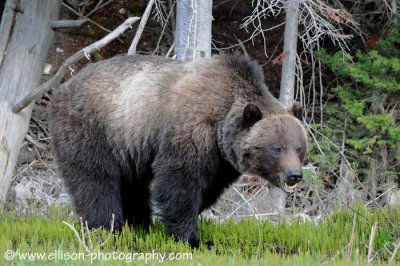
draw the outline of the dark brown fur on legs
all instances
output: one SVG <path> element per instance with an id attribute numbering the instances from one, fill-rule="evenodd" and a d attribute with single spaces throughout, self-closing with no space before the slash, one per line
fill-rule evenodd
<path id="1" fill-rule="evenodd" d="M 301 109 L 298 104 L 286 110 L 270 93 L 265 85 L 261 67 L 250 59 L 240 56 L 220 56 L 195 62 L 180 62 L 163 57 L 138 56 L 120 56 L 88 66 L 67 82 L 53 96 L 50 114 L 50 128 L 53 135 L 53 146 L 60 173 L 71 195 L 78 214 L 88 221 L 90 226 L 110 226 L 111 214 L 115 214 L 116 227 L 120 228 L 126 220 L 131 224 L 148 226 L 152 213 L 158 215 L 176 239 L 189 242 L 193 247 L 199 246 L 198 225 L 198 215 L 216 201 L 224 190 L 242 174 L 259 175 L 289 193 L 302 176 L 301 167 L 306 148 L 306 134 L 300 122 L 294 116 L 301 117 Z"/>
<path id="2" fill-rule="evenodd" d="M 121 228 L 125 220 L 122 207 L 121 192 L 121 169 L 118 163 L 112 155 L 112 150 L 108 145 L 102 128 L 93 124 L 89 126 L 80 117 L 68 115 L 68 110 L 64 104 L 57 104 L 57 98 L 53 103 L 53 113 L 51 127 L 53 135 L 53 149 L 56 156 L 60 173 L 68 190 L 72 197 L 77 214 L 87 221 L 90 226 L 97 227 L 103 226 L 110 227 L 112 220 L 112 214 L 115 215 L 114 222 L 114 226 L 117 230 Z M 91 131 L 96 133 L 90 138 L 85 133 Z M 66 124 L 57 124 L 60 122 Z"/>

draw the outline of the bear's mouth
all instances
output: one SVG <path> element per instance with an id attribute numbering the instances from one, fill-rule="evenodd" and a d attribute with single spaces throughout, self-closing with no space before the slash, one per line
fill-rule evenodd
<path id="1" fill-rule="evenodd" d="M 281 182 L 280 187 L 284 192 L 289 193 L 293 193 L 297 185 L 297 183 L 292 183 L 288 181 L 283 181 L 285 182 Z"/>

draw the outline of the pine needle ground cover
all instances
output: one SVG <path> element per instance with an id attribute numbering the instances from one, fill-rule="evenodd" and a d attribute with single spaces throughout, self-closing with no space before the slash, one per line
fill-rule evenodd
<path id="1" fill-rule="evenodd" d="M 278 223 L 248 219 L 239 221 L 229 220 L 222 223 L 201 219 L 200 224 L 200 236 L 203 244 L 198 250 L 193 250 L 183 243 L 174 241 L 166 232 L 162 224 L 157 222 L 148 230 L 126 227 L 120 232 L 112 234 L 106 229 L 89 230 L 78 222 L 75 216 L 68 214 L 67 210 L 54 208 L 46 215 L 19 215 L 15 213 L 0 213 L 0 265 L 163 265 L 332 265 L 364 265 L 369 261 L 374 265 L 398 265 L 400 261 L 400 254 L 397 250 L 400 242 L 400 209 L 367 210 L 360 206 L 353 210 L 338 210 L 331 216 L 316 221 L 303 221 L 299 218 L 283 219 Z M 205 243 L 211 239 L 214 243 L 214 247 L 210 252 Z"/>

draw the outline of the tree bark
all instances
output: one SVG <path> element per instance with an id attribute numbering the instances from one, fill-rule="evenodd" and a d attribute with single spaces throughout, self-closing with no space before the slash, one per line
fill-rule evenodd
<path id="1" fill-rule="evenodd" d="M 11 0 L 7 0 L 4 9 L 0 26 L 0 67 L 1 67 L 5 54 L 8 42 L 8 40 L 12 26 L 12 19 L 14 15 L 14 11 L 13 10 L 15 7 L 15 3 Z"/>
<path id="2" fill-rule="evenodd" d="M 281 82 L 280 91 L 280 96 L 279 98 L 280 102 L 286 106 L 290 106 L 292 103 L 294 95 L 295 77 L 296 64 L 297 46 L 298 22 L 298 13 L 299 5 L 296 1 L 292 1 L 287 3 L 286 12 L 286 16 L 284 37 L 284 41 L 283 58 Z"/>
<path id="3" fill-rule="evenodd" d="M 212 0 L 182 0 L 177 1 L 176 38 L 176 46 L 177 59 L 183 61 L 195 61 L 203 57 L 211 57 L 211 39 L 212 15 Z"/>
<path id="4" fill-rule="evenodd" d="M 21 10 L 16 13 L 16 18 L 15 23 L 0 72 L 0 180 L 0 208 L 4 205 L 7 192 L 9 188 L 22 142 L 27 132 L 31 115 L 33 104 L 31 104 L 25 109 L 18 114 L 14 114 L 11 109 L 16 100 L 29 93 L 33 89 L 39 85 L 40 80 L 51 41 L 54 34 L 50 23 L 57 18 L 60 10 L 61 0 L 21 0 L 20 3 Z M 0 31 L 0 35 L 4 34 Z"/>
<path id="5" fill-rule="evenodd" d="M 280 95 L 279 99 L 282 104 L 288 107 L 293 104 L 295 81 L 296 62 L 297 50 L 298 19 L 298 12 L 299 6 L 298 2 L 294 1 L 288 1 L 286 9 L 286 16 L 284 38 L 284 47 L 282 56 L 283 58 L 282 71 L 280 91 Z M 280 189 L 276 187 L 272 189 L 272 196 L 274 200 L 276 207 L 281 214 L 283 214 L 285 210 L 286 202 L 286 194 Z"/>

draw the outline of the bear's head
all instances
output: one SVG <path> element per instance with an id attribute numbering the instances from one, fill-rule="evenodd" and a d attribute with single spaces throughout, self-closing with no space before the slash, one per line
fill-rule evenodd
<path id="1" fill-rule="evenodd" d="M 293 192 L 296 185 L 302 178 L 302 165 L 307 147 L 307 138 L 306 133 L 301 123 L 297 117 L 301 117 L 301 112 L 298 105 L 295 104 L 286 114 L 264 115 L 258 106 L 254 104 L 248 104 L 244 107 L 242 121 L 245 129 L 237 136 L 235 146 L 235 151 L 237 159 L 238 169 L 244 174 L 260 176 L 286 192 Z"/>

